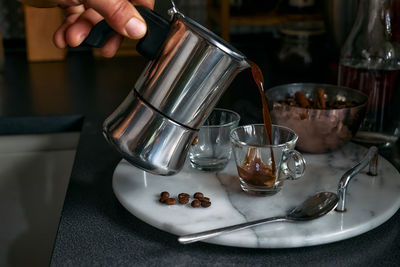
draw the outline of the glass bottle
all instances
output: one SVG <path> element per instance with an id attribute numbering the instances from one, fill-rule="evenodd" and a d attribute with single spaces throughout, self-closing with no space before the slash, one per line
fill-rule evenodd
<path id="1" fill-rule="evenodd" d="M 380 145 L 389 145 L 397 141 L 400 132 L 400 0 L 360 0 L 356 19 L 353 27 L 342 48 L 339 66 L 338 84 L 360 90 L 369 96 L 366 115 L 354 140 L 362 143 Z"/>

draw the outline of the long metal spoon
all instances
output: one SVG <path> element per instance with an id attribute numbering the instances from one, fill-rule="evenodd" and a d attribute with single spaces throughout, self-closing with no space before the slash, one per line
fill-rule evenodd
<path id="1" fill-rule="evenodd" d="M 191 243 L 206 239 L 227 233 L 244 229 L 255 226 L 261 225 L 267 223 L 282 221 L 306 221 L 314 219 L 320 217 L 324 215 L 336 207 L 339 199 L 336 193 L 328 192 L 320 192 L 310 197 L 301 204 L 292 210 L 285 216 L 281 216 L 266 218 L 254 221 L 220 228 L 187 235 L 179 237 L 178 240 L 180 243 L 185 244 Z"/>

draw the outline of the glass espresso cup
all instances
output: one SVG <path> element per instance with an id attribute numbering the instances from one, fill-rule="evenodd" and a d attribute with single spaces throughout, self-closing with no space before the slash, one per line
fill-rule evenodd
<path id="1" fill-rule="evenodd" d="M 230 133 L 232 129 L 238 126 L 240 119 L 240 115 L 233 111 L 225 109 L 215 108 L 211 113 L 205 122 L 200 128 L 197 137 L 197 143 L 192 145 L 189 151 L 189 158 L 192 167 L 204 171 L 219 171 L 225 168 L 231 157 L 231 152 Z"/>
<path id="2" fill-rule="evenodd" d="M 238 172 L 241 187 L 244 191 L 261 195 L 272 195 L 280 191 L 283 185 L 284 179 L 297 179 L 304 175 L 306 163 L 302 155 L 298 151 L 294 150 L 298 136 L 294 131 L 284 126 L 272 125 L 272 143 L 270 143 L 263 124 L 253 124 L 237 127 L 231 131 L 230 138 L 232 144 L 233 152 Z"/>

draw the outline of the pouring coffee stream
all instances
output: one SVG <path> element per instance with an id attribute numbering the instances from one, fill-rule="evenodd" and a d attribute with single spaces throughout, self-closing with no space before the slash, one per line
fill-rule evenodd
<path id="1" fill-rule="evenodd" d="M 247 152 L 245 159 L 242 165 L 238 167 L 238 171 L 241 177 L 246 179 L 249 182 L 255 185 L 270 185 L 275 181 L 276 171 L 276 167 L 273 148 L 270 146 L 271 162 L 270 166 L 261 160 L 261 155 L 258 155 L 257 149 L 250 147 Z M 254 81 L 257 85 L 262 103 L 262 112 L 264 123 L 265 130 L 269 143 L 272 144 L 272 123 L 267 101 L 264 91 L 264 77 L 261 70 L 257 64 L 249 60 L 247 61 L 251 67 L 251 71 Z M 270 179 L 266 179 L 269 177 Z"/>

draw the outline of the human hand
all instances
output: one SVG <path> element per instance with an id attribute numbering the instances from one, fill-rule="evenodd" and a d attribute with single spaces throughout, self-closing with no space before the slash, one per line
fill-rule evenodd
<path id="1" fill-rule="evenodd" d="M 119 34 L 112 35 L 101 49 L 102 56 L 111 57 L 115 55 L 124 37 L 135 39 L 140 39 L 145 35 L 147 28 L 144 20 L 133 5 L 141 5 L 153 9 L 154 5 L 154 0 L 40 0 L 41 3 L 46 2 L 52 4 L 57 4 L 65 10 L 66 14 L 64 22 L 56 31 L 53 38 L 55 45 L 60 48 L 64 48 L 68 45 L 72 47 L 79 46 L 89 34 L 94 25 L 103 19 Z M 38 4 L 34 5 L 36 0 L 23 0 L 21 1 L 33 6 L 39 6 Z"/>

